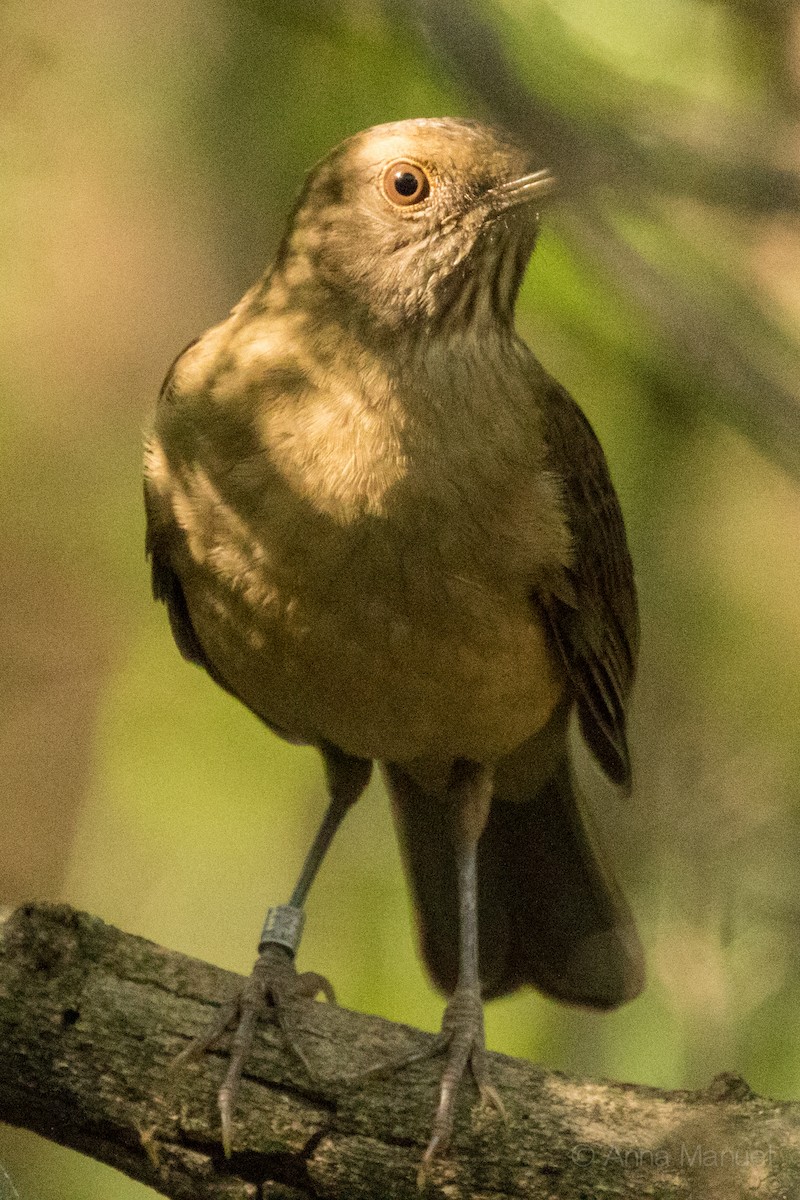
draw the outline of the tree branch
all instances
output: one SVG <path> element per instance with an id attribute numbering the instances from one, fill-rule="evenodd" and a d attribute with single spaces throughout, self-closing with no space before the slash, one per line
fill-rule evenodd
<path id="1" fill-rule="evenodd" d="M 392 1061 L 423 1045 L 430 1035 L 328 1005 L 298 1003 L 297 1026 L 322 1079 L 314 1082 L 286 1050 L 276 1025 L 263 1025 L 244 1082 L 234 1155 L 226 1162 L 219 1142 L 214 1090 L 223 1069 L 218 1053 L 172 1076 L 168 1062 L 208 1020 L 212 1006 L 228 994 L 237 977 L 107 926 L 96 918 L 62 907 L 28 905 L 0 924 L 0 1117 L 104 1161 L 167 1196 L 197 1200 L 305 1200 L 399 1200 L 416 1197 L 415 1173 L 429 1132 L 440 1064 L 432 1059 L 367 1082 L 346 1079 L 379 1059 Z M 800 1105 L 758 1099 L 738 1077 L 719 1077 L 707 1091 L 666 1093 L 647 1088 L 576 1080 L 497 1055 L 492 1065 L 508 1111 L 508 1124 L 472 1107 L 475 1097 L 464 1096 L 451 1155 L 433 1166 L 427 1194 L 452 1197 L 541 1198 L 615 1197 L 619 1199 L 796 1196 L 800 1190 Z"/>

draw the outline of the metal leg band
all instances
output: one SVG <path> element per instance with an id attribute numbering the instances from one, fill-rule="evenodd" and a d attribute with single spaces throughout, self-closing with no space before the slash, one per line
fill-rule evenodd
<path id="1" fill-rule="evenodd" d="M 303 909 L 290 904 L 273 906 L 268 910 L 263 927 L 259 944 L 259 953 L 263 950 L 265 946 L 272 944 L 282 945 L 294 955 L 299 945 L 302 935 L 305 918 L 305 913 Z"/>

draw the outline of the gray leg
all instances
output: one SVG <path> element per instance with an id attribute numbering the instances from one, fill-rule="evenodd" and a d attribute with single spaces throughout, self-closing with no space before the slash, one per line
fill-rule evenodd
<path id="1" fill-rule="evenodd" d="M 441 1079 L 439 1099 L 430 1140 L 419 1169 L 418 1184 L 422 1187 L 429 1162 L 448 1145 L 452 1132 L 456 1097 L 459 1086 L 468 1065 L 479 1090 L 481 1100 L 505 1115 L 500 1097 L 490 1082 L 486 1057 L 484 1028 L 478 962 L 477 894 L 477 846 L 488 817 L 493 782 L 491 770 L 474 763 L 458 762 L 454 767 L 451 791 L 458 880 L 459 912 L 459 971 L 456 989 L 445 1011 L 440 1038 L 447 1051 L 447 1060 Z"/>
<path id="2" fill-rule="evenodd" d="M 333 989 L 327 978 L 312 972 L 297 974 L 293 960 L 301 938 L 305 914 L 303 906 L 314 879 L 334 836 L 346 813 L 363 792 L 370 778 L 372 763 L 348 756 L 332 747 L 323 747 L 330 801 L 288 903 L 268 910 L 259 944 L 259 954 L 250 976 L 235 996 L 222 1006 L 211 1026 L 174 1059 L 175 1066 L 199 1056 L 213 1045 L 226 1030 L 234 1028 L 228 1070 L 218 1094 L 223 1146 L 226 1156 L 232 1154 L 233 1116 L 243 1068 L 251 1050 L 258 1018 L 266 1012 L 271 1013 L 280 1025 L 288 1044 L 312 1077 L 314 1073 L 291 1027 L 290 1020 L 291 1002 L 298 998 L 314 998 L 322 992 L 331 1003 L 335 1001 Z"/>

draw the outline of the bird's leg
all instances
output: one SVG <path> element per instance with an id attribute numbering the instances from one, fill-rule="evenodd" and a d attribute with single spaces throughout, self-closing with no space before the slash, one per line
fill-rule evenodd
<path id="1" fill-rule="evenodd" d="M 459 969 L 456 989 L 446 1008 L 437 1045 L 445 1050 L 447 1058 L 440 1085 L 439 1100 L 433 1123 L 432 1134 L 419 1169 L 418 1184 L 423 1185 L 428 1165 L 435 1156 L 447 1147 L 452 1133 L 456 1098 L 459 1085 L 468 1066 L 478 1088 L 481 1100 L 505 1115 L 501 1100 L 490 1080 L 486 1055 L 483 1014 L 478 967 L 477 870 L 477 846 L 488 817 L 493 785 L 492 770 L 478 764 L 459 760 L 454 766 L 449 792 L 453 808 L 453 828 L 458 880 L 459 930 Z"/>
<path id="2" fill-rule="evenodd" d="M 322 992 L 330 1002 L 336 1002 L 333 988 L 326 978 L 314 972 L 297 973 L 294 960 L 301 939 L 305 915 L 303 904 L 334 836 L 346 813 L 364 791 L 371 774 L 370 761 L 348 756 L 330 746 L 323 749 L 330 798 L 328 807 L 308 853 L 288 904 L 273 907 L 268 910 L 258 947 L 258 956 L 251 974 L 233 997 L 222 1006 L 210 1026 L 175 1058 L 175 1066 L 197 1057 L 212 1046 L 225 1031 L 234 1028 L 227 1073 L 218 1094 L 223 1146 L 226 1156 L 230 1156 L 232 1145 L 233 1117 L 242 1071 L 251 1049 L 259 1016 L 269 1014 L 277 1021 L 288 1044 L 313 1079 L 314 1073 L 291 1025 L 291 1001 L 301 998 L 313 999 Z"/>

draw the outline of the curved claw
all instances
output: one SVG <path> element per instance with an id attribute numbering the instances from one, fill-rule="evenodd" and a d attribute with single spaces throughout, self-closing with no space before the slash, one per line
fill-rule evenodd
<path id="1" fill-rule="evenodd" d="M 204 1033 L 197 1036 L 181 1051 L 168 1064 L 169 1070 L 174 1070 L 183 1066 L 188 1062 L 197 1060 L 205 1051 L 211 1048 L 218 1039 L 234 1025 L 239 1014 L 240 1008 L 238 997 L 234 1001 L 229 1001 L 222 1005 Z"/>
<path id="2" fill-rule="evenodd" d="M 452 1135 L 457 1093 L 468 1064 L 480 1095 L 480 1102 L 494 1108 L 503 1119 L 507 1119 L 506 1110 L 498 1093 L 490 1079 L 486 1053 L 482 1005 L 479 994 L 469 989 L 461 989 L 453 995 L 443 1017 L 441 1039 L 448 1050 L 447 1061 L 441 1078 L 439 1100 L 433 1122 L 432 1133 L 417 1173 L 417 1187 L 421 1190 L 425 1185 L 429 1167 L 434 1158 L 447 1149 Z"/>
<path id="3" fill-rule="evenodd" d="M 451 1041 L 449 1035 L 440 1032 L 432 1038 L 424 1048 L 410 1052 L 405 1056 L 376 1063 L 370 1066 L 339 1077 L 348 1082 L 359 1082 L 393 1073 L 409 1066 L 436 1056 L 444 1052 Z"/>
<path id="4" fill-rule="evenodd" d="M 315 972 L 305 972 L 296 976 L 296 986 L 295 995 L 314 1000 L 320 994 L 324 994 L 328 1003 L 337 1004 L 334 989 L 327 978 Z"/>
<path id="5" fill-rule="evenodd" d="M 292 955 L 280 946 L 266 945 L 259 955 L 251 973 L 231 1000 L 222 1005 L 206 1030 L 171 1060 L 170 1071 L 198 1058 L 213 1046 L 226 1030 L 234 1029 L 227 1072 L 218 1092 L 218 1106 L 221 1122 L 221 1139 L 226 1158 L 230 1158 L 233 1146 L 234 1116 L 243 1070 L 252 1049 L 259 1017 L 266 1014 L 276 1021 L 288 1047 L 296 1056 L 312 1079 L 317 1078 L 292 1026 L 290 1014 L 292 1001 L 299 998 L 313 999 L 322 992 L 331 1003 L 336 1003 L 333 988 L 325 977 L 313 972 L 297 975 Z"/>
<path id="6" fill-rule="evenodd" d="M 485 1081 L 478 1084 L 481 1103 L 489 1107 L 493 1108 L 500 1118 L 506 1123 L 508 1122 L 508 1114 L 500 1095 L 494 1085 Z"/>
<path id="7" fill-rule="evenodd" d="M 446 1149 L 447 1142 L 442 1139 L 435 1133 L 431 1138 L 418 1168 L 416 1178 L 416 1186 L 418 1191 L 423 1191 L 427 1183 L 428 1171 L 431 1162 L 439 1151 Z"/>
<path id="8" fill-rule="evenodd" d="M 226 1158 L 231 1158 L 233 1134 L 233 1115 L 244 1065 L 252 1048 L 259 1011 L 257 1006 L 243 1003 L 240 1021 L 234 1033 L 231 1046 L 231 1056 L 225 1078 L 218 1092 L 218 1108 L 220 1113 L 223 1149 Z"/>

